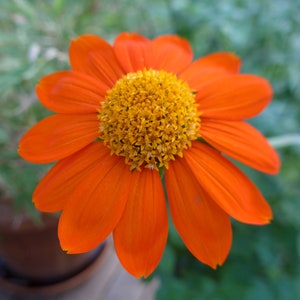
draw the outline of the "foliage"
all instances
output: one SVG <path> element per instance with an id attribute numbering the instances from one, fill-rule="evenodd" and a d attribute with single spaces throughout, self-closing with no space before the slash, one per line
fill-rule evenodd
<path id="1" fill-rule="evenodd" d="M 283 163 L 281 172 L 278 176 L 270 177 L 242 167 L 260 188 L 274 209 L 274 220 L 270 226 L 256 227 L 233 222 L 234 240 L 232 250 L 225 265 L 215 271 L 199 263 L 188 253 L 174 229 L 170 229 L 169 242 L 162 261 L 154 276 L 159 276 L 161 283 L 156 299 L 211 299 L 215 300 L 236 299 L 263 300 L 274 299 L 299 299 L 300 257 L 300 191 L 299 180 L 300 160 L 299 135 L 300 113 L 300 61 L 298 57 L 300 50 L 300 27 L 298 15 L 300 2 L 289 0 L 238 0 L 216 1 L 176 0 L 154 1 L 136 0 L 86 1 L 56 0 L 52 1 L 0 0 L 0 70 L 1 74 L 0 89 L 1 96 L 0 125 L 0 191 L 16 199 L 16 206 L 31 207 L 31 194 L 36 184 L 49 166 L 44 167 L 27 163 L 18 158 L 16 151 L 19 138 L 29 128 L 48 113 L 37 101 L 34 90 L 35 85 L 40 77 L 53 71 L 68 68 L 67 50 L 71 39 L 83 33 L 95 33 L 111 41 L 121 31 L 137 31 L 149 37 L 165 33 L 177 33 L 189 39 L 197 57 L 210 52 L 223 50 L 235 52 L 243 58 L 243 72 L 259 74 L 269 79 L 274 87 L 274 101 L 262 115 L 250 121 L 265 134 L 278 149 Z"/>

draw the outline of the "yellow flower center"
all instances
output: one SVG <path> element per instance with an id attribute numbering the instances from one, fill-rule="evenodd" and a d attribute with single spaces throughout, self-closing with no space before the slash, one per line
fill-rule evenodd
<path id="1" fill-rule="evenodd" d="M 157 170 L 163 167 L 168 167 L 168 162 L 175 159 L 177 155 L 182 157 L 182 152 L 191 145 L 191 141 L 197 139 L 197 135 L 200 125 L 200 120 L 195 99 L 195 95 L 188 85 L 171 73 L 149 69 L 149 70 L 144 69 L 136 72 L 127 74 L 117 81 L 113 88 L 108 91 L 104 102 L 98 116 L 100 123 L 99 138 L 104 141 L 105 145 L 111 149 L 111 154 L 125 157 L 125 162 L 130 165 L 131 170 L 140 170 L 141 166 Z"/>

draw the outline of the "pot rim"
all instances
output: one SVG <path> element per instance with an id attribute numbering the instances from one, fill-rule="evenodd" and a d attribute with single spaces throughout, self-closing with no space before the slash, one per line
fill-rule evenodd
<path id="1" fill-rule="evenodd" d="M 77 273 L 69 278 L 55 283 L 43 285 L 35 286 L 27 286 L 19 284 L 8 279 L 0 276 L 0 288 L 4 291 L 10 293 L 14 293 L 17 295 L 22 295 L 26 296 L 31 295 L 49 295 L 56 294 L 73 289 L 81 283 L 87 281 L 96 271 L 104 262 L 105 260 L 113 250 L 113 245 L 112 238 L 110 237 L 104 242 L 102 247 L 100 247 L 99 252 L 91 263 L 82 270 Z"/>

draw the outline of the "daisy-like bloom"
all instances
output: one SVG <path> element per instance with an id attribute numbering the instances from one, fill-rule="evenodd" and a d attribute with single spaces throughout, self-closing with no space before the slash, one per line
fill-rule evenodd
<path id="1" fill-rule="evenodd" d="M 241 62 L 235 54 L 220 52 L 205 56 L 192 62 L 193 55 L 189 42 L 175 35 L 166 35 L 150 40 L 138 34 L 121 33 L 111 45 L 101 38 L 93 35 L 83 35 L 72 41 L 69 52 L 71 69 L 51 74 L 42 78 L 37 87 L 37 95 L 42 104 L 55 113 L 41 121 L 29 130 L 20 141 L 19 152 L 24 159 L 34 163 L 46 163 L 58 161 L 39 183 L 33 195 L 33 201 L 38 209 L 45 212 L 61 211 L 58 232 L 62 248 L 69 253 L 79 253 L 91 250 L 113 233 L 114 246 L 120 261 L 128 272 L 137 277 L 146 276 L 152 273 L 160 261 L 166 244 L 168 232 L 168 207 L 175 227 L 189 251 L 200 261 L 214 268 L 224 262 L 230 249 L 232 241 L 231 217 L 241 222 L 260 225 L 269 223 L 273 216 L 270 207 L 254 184 L 231 162 L 227 159 L 226 155 L 262 172 L 273 174 L 278 172 L 280 163 L 278 155 L 261 133 L 243 120 L 257 115 L 268 105 L 272 97 L 272 88 L 266 80 L 258 76 L 239 73 Z"/>

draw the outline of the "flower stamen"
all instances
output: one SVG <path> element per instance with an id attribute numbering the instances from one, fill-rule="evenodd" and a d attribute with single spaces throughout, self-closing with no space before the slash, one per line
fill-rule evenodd
<path id="1" fill-rule="evenodd" d="M 177 155 L 182 157 L 184 149 L 190 147 L 191 141 L 197 139 L 200 125 L 200 119 L 199 114 L 195 100 L 195 94 L 185 82 L 177 78 L 177 76 L 171 73 L 149 69 L 145 69 L 136 72 L 127 74 L 117 81 L 113 88 L 108 91 L 105 99 L 99 112 L 98 118 L 100 123 L 99 128 L 99 138 L 104 141 L 105 145 L 111 149 L 111 154 L 125 157 L 125 162 L 130 165 L 131 170 L 140 170 L 141 166 L 148 168 L 157 170 L 163 167 L 168 168 L 168 162 L 175 159 Z"/>

